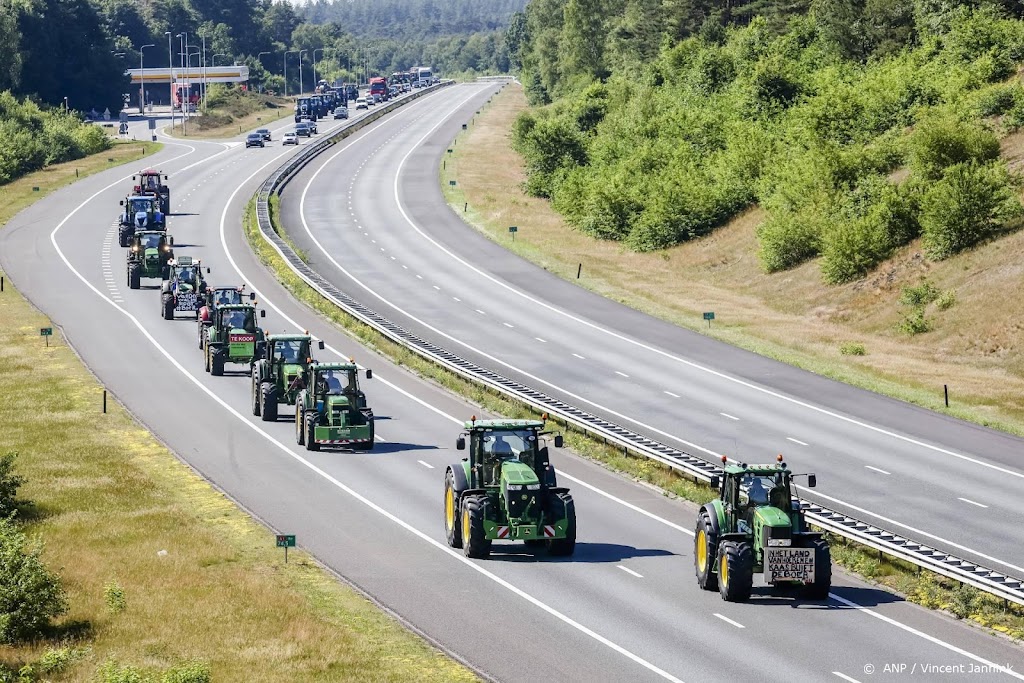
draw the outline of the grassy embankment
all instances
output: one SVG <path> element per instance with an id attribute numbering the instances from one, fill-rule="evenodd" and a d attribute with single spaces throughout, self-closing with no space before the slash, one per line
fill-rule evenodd
<path id="1" fill-rule="evenodd" d="M 948 611 L 958 618 L 965 618 L 1016 639 L 1024 639 L 1024 611 L 928 572 L 918 572 L 916 568 L 900 561 L 878 556 L 875 552 L 832 537 L 833 560 L 839 565 L 924 606 Z M 447 371 L 419 357 L 343 312 L 302 281 L 261 237 L 255 219 L 255 202 L 251 201 L 246 212 L 244 227 L 250 245 L 261 260 L 294 296 L 358 341 L 422 376 L 470 400 L 493 414 L 516 418 L 538 418 L 537 414 L 529 408 Z M 715 496 L 711 490 L 647 459 L 633 457 L 597 440 L 569 429 L 566 435 L 566 445 L 577 453 L 608 468 L 662 489 L 667 495 L 698 503 L 706 502 Z M 271 195 L 270 214 L 277 230 L 278 198 Z"/>
<path id="2" fill-rule="evenodd" d="M 473 680 L 473 674 L 435 650 L 320 567 L 303 551 L 292 552 L 286 565 L 271 533 L 176 458 L 112 399 L 102 414 L 102 389 L 56 330 L 47 349 L 38 330 L 53 324 L 19 296 L 8 279 L 0 299 L 0 379 L 0 452 L 17 451 L 16 472 L 28 479 L 20 495 L 35 502 L 25 530 L 45 541 L 44 561 L 63 578 L 71 610 L 57 622 L 51 640 L 0 648 L 0 668 L 17 668 L 41 658 L 68 662 L 45 677 L 53 681 L 160 680 L 159 673 L 191 661 L 217 681 L 434 681 Z M 0 226 L 15 210 L 74 178 L 75 167 L 84 176 L 137 156 L 122 156 L 133 144 L 42 172 L 5 187 Z M 133 668 L 146 678 L 131 677 Z"/>
<path id="3" fill-rule="evenodd" d="M 190 116 L 183 132 L 179 116 L 175 125 L 166 129 L 169 135 L 181 138 L 229 138 L 259 127 L 268 126 L 282 119 L 293 115 L 294 99 L 285 98 L 221 87 L 211 86 L 208 94 L 207 109 Z"/>

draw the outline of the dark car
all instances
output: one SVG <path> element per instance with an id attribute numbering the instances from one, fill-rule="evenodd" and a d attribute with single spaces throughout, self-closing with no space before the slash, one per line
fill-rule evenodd
<path id="1" fill-rule="evenodd" d="M 307 122 L 300 122 L 295 125 L 295 133 L 299 136 L 310 137 L 312 133 L 311 129 Z"/>
<path id="2" fill-rule="evenodd" d="M 272 136 L 270 130 L 266 128 L 256 129 L 255 133 L 256 133 L 262 136 L 263 140 L 268 141 L 272 141 Z"/>
<path id="3" fill-rule="evenodd" d="M 348 111 L 347 107 L 339 105 L 335 109 L 333 113 L 334 119 L 348 119 Z"/>
<path id="4" fill-rule="evenodd" d="M 265 147 L 264 139 L 262 135 L 258 133 L 252 133 L 247 136 L 245 144 L 246 148 L 253 146 Z"/>

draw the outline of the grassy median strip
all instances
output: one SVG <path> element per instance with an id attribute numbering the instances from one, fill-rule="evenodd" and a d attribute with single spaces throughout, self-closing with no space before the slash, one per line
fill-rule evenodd
<path id="1" fill-rule="evenodd" d="M 39 329 L 53 326 L 7 282 L 0 298 L 0 444 L 0 454 L 16 450 L 15 472 L 27 480 L 18 496 L 35 501 L 24 516 L 25 531 L 45 542 L 44 562 L 61 577 L 68 596 L 69 612 L 56 621 L 48 639 L 26 644 L 0 646 L 0 680 L 15 680 L 10 672 L 27 665 L 54 681 L 442 681 L 475 680 L 474 674 L 430 646 L 321 567 L 304 552 L 291 552 L 286 566 L 272 534 L 175 457 L 110 396 L 104 414 L 102 388 L 55 329 L 47 347 Z M 105 152 L 94 170 L 106 168 Z M 95 159 L 78 162 L 85 169 Z"/>
<path id="2" fill-rule="evenodd" d="M 924 606 L 945 611 L 959 619 L 967 619 L 1017 640 L 1024 639 L 1024 609 L 938 575 L 830 534 L 833 562 L 868 581 Z M 473 402 L 491 413 L 512 418 L 538 418 L 537 412 L 529 407 L 447 370 L 401 346 L 343 311 L 298 277 L 281 257 L 262 237 L 257 223 L 254 198 L 246 209 L 244 228 L 248 241 L 260 260 L 296 298 L 332 322 L 339 329 L 363 344 L 423 377 Z M 648 458 L 634 456 L 616 447 L 564 425 L 566 445 L 580 455 L 640 482 L 655 486 L 667 495 L 702 504 L 718 495 L 708 487 Z M 270 216 L 274 222 L 279 214 L 277 195 L 271 195 Z M 295 249 L 288 235 L 274 223 L 275 230 Z"/>

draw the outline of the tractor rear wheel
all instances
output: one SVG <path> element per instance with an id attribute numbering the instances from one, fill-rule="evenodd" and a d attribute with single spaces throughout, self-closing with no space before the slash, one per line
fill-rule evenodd
<path id="1" fill-rule="evenodd" d="M 259 383 L 255 372 L 253 373 L 251 381 L 251 408 L 253 416 L 261 416 L 261 398 L 259 388 Z"/>
<path id="2" fill-rule="evenodd" d="M 136 290 L 140 289 L 141 279 L 140 267 L 138 263 L 130 263 L 127 268 L 127 275 L 128 285 L 130 289 Z"/>
<path id="3" fill-rule="evenodd" d="M 211 373 L 211 364 L 210 349 L 207 345 L 203 347 L 204 361 L 204 368 L 206 373 Z"/>
<path id="4" fill-rule="evenodd" d="M 701 589 L 711 591 L 718 589 L 718 577 L 714 571 L 714 562 L 717 555 L 717 534 L 713 531 L 708 513 L 702 509 L 697 521 L 695 533 L 694 562 L 698 584 Z"/>
<path id="5" fill-rule="evenodd" d="M 203 349 L 203 339 L 205 328 L 201 320 L 197 322 L 198 332 L 198 345 L 199 349 Z"/>
<path id="6" fill-rule="evenodd" d="M 470 558 L 486 559 L 490 553 L 492 541 L 486 537 L 484 523 L 489 502 L 486 496 L 478 495 L 463 496 L 460 525 L 461 529 L 462 545 L 465 555 Z"/>
<path id="7" fill-rule="evenodd" d="M 134 226 L 120 226 L 118 235 L 119 241 L 119 245 L 122 247 L 128 247 L 130 240 L 134 233 Z"/>
<path id="8" fill-rule="evenodd" d="M 315 429 L 318 417 L 318 413 L 314 412 L 305 416 L 305 446 L 308 451 L 320 451 L 320 445 L 315 442 Z"/>
<path id="9" fill-rule="evenodd" d="M 166 320 L 172 320 L 174 317 L 174 303 L 173 296 L 169 293 L 161 294 L 161 315 Z"/>
<path id="10" fill-rule="evenodd" d="M 453 548 L 462 548 L 461 517 L 459 513 L 458 497 L 455 491 L 453 474 L 450 469 L 446 472 L 444 496 L 444 511 L 446 538 L 449 546 Z"/>
<path id="11" fill-rule="evenodd" d="M 548 554 L 552 556 L 571 556 L 574 552 L 576 540 L 576 519 L 574 501 L 569 493 L 559 493 L 552 503 L 553 513 L 553 519 L 567 519 L 566 538 L 548 540 Z"/>
<path id="12" fill-rule="evenodd" d="M 305 434 L 304 415 L 302 410 L 301 395 L 300 398 L 296 403 L 295 424 L 295 429 L 296 443 L 301 446 L 305 444 Z"/>
<path id="13" fill-rule="evenodd" d="M 262 412 L 262 421 L 276 421 L 278 416 L 278 399 L 276 389 L 270 382 L 263 382 L 260 387 L 260 400 Z"/>
<path id="14" fill-rule="evenodd" d="M 210 371 L 213 376 L 222 376 L 224 372 L 225 360 L 223 350 L 218 348 L 211 348 L 210 353 Z"/>
<path id="15" fill-rule="evenodd" d="M 754 558 L 751 544 L 744 541 L 723 541 L 719 546 L 718 567 L 718 579 L 720 596 L 725 600 L 731 602 L 745 602 L 750 598 L 753 579 Z"/>
<path id="16" fill-rule="evenodd" d="M 818 538 L 812 540 L 808 547 L 813 548 L 815 564 L 813 583 L 804 587 L 801 592 L 804 597 L 814 600 L 824 600 L 828 598 L 831 586 L 831 563 L 830 548 L 826 540 Z"/>

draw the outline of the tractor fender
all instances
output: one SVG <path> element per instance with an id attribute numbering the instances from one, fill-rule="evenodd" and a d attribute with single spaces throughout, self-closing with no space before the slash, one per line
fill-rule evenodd
<path id="1" fill-rule="evenodd" d="M 561 494 L 565 493 L 569 493 L 569 489 L 565 487 L 552 487 L 548 489 L 549 493 L 553 495 Z"/>
<path id="2" fill-rule="evenodd" d="M 452 472 L 453 478 L 454 490 L 457 495 L 457 497 L 462 495 L 462 493 L 469 489 L 469 484 L 463 467 L 459 464 L 449 466 L 449 471 Z"/>
<path id="3" fill-rule="evenodd" d="M 708 503 L 702 506 L 701 511 L 706 512 L 711 524 L 711 531 L 720 539 L 722 538 L 721 529 L 724 524 L 724 511 L 721 506 L 720 502 L 716 500 Z"/>
<path id="4" fill-rule="evenodd" d="M 260 359 L 253 365 L 253 376 L 257 384 L 268 380 L 269 376 L 269 371 L 268 364 L 265 359 Z"/>

